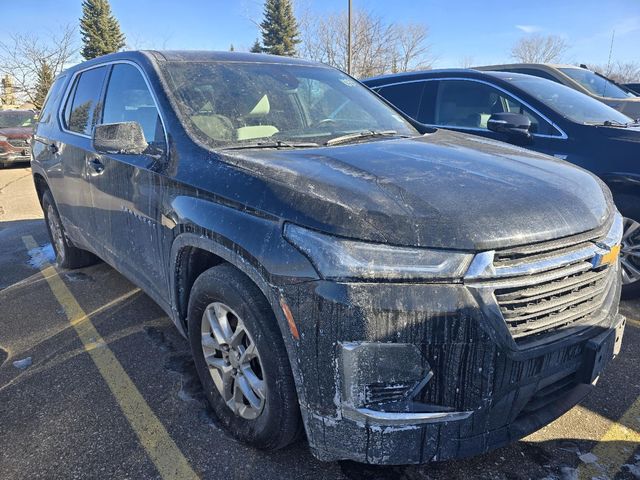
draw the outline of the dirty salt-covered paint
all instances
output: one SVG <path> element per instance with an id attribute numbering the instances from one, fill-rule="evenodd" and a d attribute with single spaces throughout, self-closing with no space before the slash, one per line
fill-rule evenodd
<path id="1" fill-rule="evenodd" d="M 120 59 L 135 62 L 147 75 L 160 111 L 167 141 L 160 155 L 127 155 L 104 152 L 99 175 L 87 171 L 88 139 L 60 135 L 53 124 L 39 124 L 37 136 L 61 143 L 57 156 L 39 144 L 34 145 L 33 173 L 51 189 L 69 238 L 78 247 L 91 250 L 138 285 L 163 308 L 184 335 L 191 289 L 198 275 L 225 262 L 234 266 L 258 287 L 272 308 L 287 353 L 310 449 L 319 458 L 330 461 L 346 459 L 375 464 L 420 463 L 478 454 L 516 440 L 563 414 L 592 388 L 579 375 L 588 337 L 573 336 L 538 348 L 519 349 L 497 305 L 462 277 L 390 281 L 384 278 L 326 280 L 312 260 L 317 253 L 296 246 L 282 235 L 287 223 L 335 237 L 396 247 L 455 250 L 470 258 L 480 252 L 557 239 L 605 227 L 615 209 L 609 194 L 592 174 L 541 155 L 447 131 L 331 147 L 220 150 L 197 134 L 163 75 L 163 61 L 218 61 L 217 54 L 176 52 L 156 53 L 132 52 L 102 57 L 91 64 Z M 179 396 L 188 406 L 200 400 L 192 385 L 193 369 L 183 357 L 171 368 L 184 375 Z M 619 283 L 612 280 L 600 307 L 603 331 L 616 320 Z M 557 402 L 537 409 L 535 402 L 548 385 L 566 377 L 572 389 Z M 376 420 L 354 420 L 344 413 L 356 409 L 395 415 L 400 423 L 389 425 Z M 415 424 L 403 420 L 408 413 L 443 414 L 444 420 Z M 31 266 L 54 260 L 49 246 L 30 251 Z M 361 351 L 348 362 L 343 361 L 344 345 L 355 345 Z M 289 307 L 298 335 L 293 335 L 280 303 Z M 309 64 L 298 60 L 269 57 L 272 63 Z M 451 421 L 447 414 L 464 413 Z"/>

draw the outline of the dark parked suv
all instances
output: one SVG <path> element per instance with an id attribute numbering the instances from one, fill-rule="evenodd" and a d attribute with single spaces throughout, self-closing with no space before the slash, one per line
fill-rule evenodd
<path id="1" fill-rule="evenodd" d="M 483 72 L 470 69 L 449 69 L 395 74 L 365 80 L 364 83 L 399 108 L 419 121 L 437 128 L 445 128 L 465 133 L 470 133 L 495 140 L 508 142 L 571 162 L 598 175 L 611 189 L 616 205 L 624 217 L 625 231 L 623 235 L 621 256 L 623 283 L 622 296 L 629 298 L 640 297 L 640 161 L 640 124 L 610 107 L 590 97 L 558 83 L 530 75 L 504 72 Z"/>
<path id="2" fill-rule="evenodd" d="M 325 460 L 349 459 L 378 464 L 419 463 L 480 453 L 522 437 L 548 423 L 581 400 L 619 349 L 625 321 L 619 314 L 621 218 L 605 185 L 588 172 L 537 153 L 459 133 L 427 128 L 407 118 L 347 75 L 326 66 L 290 58 L 248 54 L 188 52 L 130 52 L 97 58 L 64 72 L 53 85 L 34 137 L 33 175 L 60 266 L 79 267 L 99 256 L 144 289 L 166 312 L 189 341 L 204 390 L 220 421 L 240 440 L 265 449 L 284 447 L 305 432 L 314 455 Z"/>

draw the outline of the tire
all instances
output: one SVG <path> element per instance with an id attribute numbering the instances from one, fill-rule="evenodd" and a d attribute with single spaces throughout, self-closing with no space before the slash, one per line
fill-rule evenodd
<path id="1" fill-rule="evenodd" d="M 625 231 L 623 235 L 621 258 L 621 266 L 623 270 L 623 278 L 622 299 L 632 299 L 640 297 L 640 251 L 631 250 L 631 246 L 637 248 L 640 244 L 640 198 L 631 195 L 621 194 L 615 198 L 617 206 L 625 219 Z"/>
<path id="2" fill-rule="evenodd" d="M 56 262 L 58 266 L 71 269 L 79 268 L 90 265 L 97 262 L 97 257 L 88 251 L 75 247 L 68 238 L 65 232 L 53 198 L 49 190 L 46 190 L 43 195 L 42 202 L 42 206 L 44 213 L 45 221 L 51 242 L 56 258 Z"/>
<path id="3" fill-rule="evenodd" d="M 227 431 L 239 441 L 264 450 L 275 450 L 285 447 L 297 439 L 303 431 L 295 385 L 282 336 L 270 305 L 262 293 L 251 280 L 231 265 L 224 264 L 209 269 L 198 277 L 192 288 L 188 309 L 188 333 L 196 368 L 207 398 L 215 414 Z"/>

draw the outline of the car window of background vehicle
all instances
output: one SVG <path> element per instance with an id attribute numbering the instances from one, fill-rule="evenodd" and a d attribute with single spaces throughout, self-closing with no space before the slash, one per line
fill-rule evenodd
<path id="1" fill-rule="evenodd" d="M 34 121 L 34 113 L 31 111 L 9 111 L 1 112 L 0 110 L 0 128 L 12 128 L 29 127 L 33 125 Z"/>
<path id="2" fill-rule="evenodd" d="M 530 132 L 548 135 L 560 135 L 557 131 L 543 119 L 516 100 L 503 93 L 494 87 L 483 83 L 463 80 L 442 80 L 438 91 L 435 109 L 435 121 L 436 125 L 487 129 L 487 123 L 492 114 L 507 112 L 524 114 L 531 120 Z"/>
<path id="3" fill-rule="evenodd" d="M 593 94 L 603 97 L 616 98 L 624 99 L 625 98 L 633 97 L 635 96 L 627 92 L 626 92 L 613 83 L 589 70 L 578 68 L 560 68 L 559 70 L 577 82 Z"/>
<path id="4" fill-rule="evenodd" d="M 425 82 L 418 81 L 420 82 L 411 82 L 388 86 L 384 87 L 380 89 L 380 94 L 405 113 L 410 116 L 416 118 L 418 114 L 422 92 L 424 88 Z"/>
<path id="5" fill-rule="evenodd" d="M 560 115 L 577 123 L 590 124 L 600 124 L 609 121 L 625 124 L 632 122 L 632 119 L 603 103 L 596 101 L 580 92 L 566 86 L 533 77 L 515 77 L 509 80 L 516 86 L 554 110 Z"/>

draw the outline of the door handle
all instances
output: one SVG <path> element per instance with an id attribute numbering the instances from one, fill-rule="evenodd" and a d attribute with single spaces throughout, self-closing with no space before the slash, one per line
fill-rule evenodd
<path id="1" fill-rule="evenodd" d="M 92 169 L 97 173 L 99 174 L 103 172 L 105 167 L 103 163 L 98 159 L 94 158 L 90 160 L 89 164 Z"/>
<path id="2" fill-rule="evenodd" d="M 59 151 L 59 147 L 56 143 L 52 143 L 48 145 L 48 148 L 51 154 L 57 154 Z"/>

